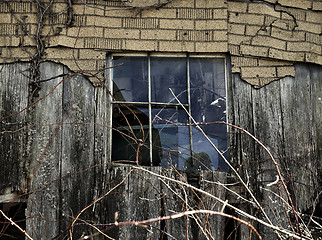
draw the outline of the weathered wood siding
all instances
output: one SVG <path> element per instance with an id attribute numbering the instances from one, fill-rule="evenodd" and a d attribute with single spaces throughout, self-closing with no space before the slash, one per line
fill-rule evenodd
<path id="1" fill-rule="evenodd" d="M 2 64 L 0 74 L 0 103 L 1 121 L 0 146 L 1 156 L 0 191 L 2 195 L 9 190 L 13 193 L 29 192 L 26 213 L 28 234 L 37 239 L 50 239 L 62 234 L 61 238 L 68 235 L 68 227 L 81 210 L 90 205 L 88 209 L 82 213 L 73 229 L 74 239 L 97 231 L 88 224 L 106 224 L 115 222 L 115 213 L 118 212 L 117 221 L 138 221 L 156 217 L 169 215 L 194 208 L 220 210 L 222 206 L 216 202 L 175 183 L 162 180 L 143 171 L 136 170 L 127 175 L 131 170 L 130 166 L 108 165 L 108 124 L 107 89 L 93 86 L 87 79 L 79 75 L 72 76 L 67 68 L 58 64 L 48 62 L 40 64 L 41 80 L 52 79 L 40 83 L 40 88 L 34 92 L 31 87 L 27 63 Z M 321 188 L 321 128 L 322 112 L 321 108 L 322 68 L 316 65 L 296 64 L 296 79 L 290 77 L 276 81 L 260 89 L 255 89 L 240 79 L 239 75 L 232 75 L 228 83 L 229 121 L 253 134 L 271 150 L 280 167 L 284 179 L 291 193 L 296 209 L 304 213 L 310 213 L 318 192 Z M 249 184 L 262 204 L 271 221 L 278 226 L 288 225 L 284 208 L 278 196 L 286 197 L 279 185 L 266 185 L 276 180 L 276 168 L 265 151 L 248 136 L 231 128 L 230 149 L 231 160 Z M 158 229 L 163 229 L 177 239 L 205 239 L 202 231 L 219 239 L 224 239 L 225 220 L 221 217 L 197 215 L 197 216 L 152 223 L 148 226 L 127 226 L 110 229 L 104 233 L 117 239 L 158 239 L 164 233 Z M 214 182 L 226 183 L 226 173 L 211 173 L 203 172 L 194 183 L 203 189 L 226 200 L 226 191 Z M 184 173 L 181 177 L 174 171 L 154 167 L 149 170 L 182 181 L 188 178 Z M 263 239 L 277 239 L 271 230 L 257 226 Z M 239 207 L 258 216 L 257 210 L 239 199 Z M 18 114 L 8 118 L 3 118 L 23 109 L 41 97 L 46 97 L 33 106 Z M 240 239 L 246 239 L 250 232 L 247 227 L 240 227 L 239 232 Z M 124 182 L 112 191 L 108 192 L 125 178 Z M 316 213 L 322 211 L 321 204 L 317 206 Z M 101 200 L 92 204 L 97 199 L 106 194 Z M 98 225 L 101 230 L 109 227 Z M 205 228 L 200 229 L 198 224 Z"/>
<path id="2" fill-rule="evenodd" d="M 27 193 L 26 226 L 28 234 L 36 239 L 64 238 L 69 235 L 69 227 L 73 220 L 86 206 L 91 206 L 80 215 L 79 219 L 72 229 L 74 239 L 83 236 L 97 231 L 88 224 L 101 224 L 114 223 L 116 211 L 118 214 L 117 221 L 137 221 L 169 215 L 194 208 L 211 208 L 218 211 L 222 206 L 212 200 L 191 192 L 188 188 L 169 182 L 163 181 L 144 172 L 136 170 L 131 173 L 120 186 L 108 194 L 110 190 L 122 181 L 131 170 L 131 166 L 117 166 L 107 165 L 108 148 L 107 104 L 107 91 L 103 88 L 95 87 L 85 78 L 79 75 L 72 75 L 70 71 L 62 65 L 46 61 L 40 65 L 40 78 L 39 89 L 33 89 L 28 73 L 29 64 L 19 63 L 3 65 L 0 78 L 1 108 L 1 119 L 29 106 L 38 99 L 43 99 L 15 116 L 2 120 L 0 137 L 1 157 L 0 190 L 2 194 L 9 188 L 12 193 Z M 202 239 L 202 232 L 196 222 L 202 227 L 205 233 L 208 228 L 212 235 L 222 239 L 225 218 L 201 215 L 194 218 L 188 217 L 173 220 L 151 223 L 148 227 L 136 226 L 128 226 L 113 228 L 105 233 L 117 239 L 158 239 L 163 233 L 160 229 L 166 229 L 167 233 L 178 239 Z M 226 173 L 203 173 L 195 184 L 217 196 L 225 196 L 225 191 L 211 181 L 225 182 Z M 149 170 L 186 182 L 187 176 L 183 174 L 184 180 L 175 171 L 153 167 Z M 103 195 L 107 195 L 95 204 L 90 204 Z M 21 126 L 25 128 L 16 132 L 4 132 L 18 130 Z M 105 229 L 109 226 L 97 226 L 101 229 Z M 203 199 L 203 205 L 199 202 L 198 197 Z"/>
<path id="3" fill-rule="evenodd" d="M 229 118 L 230 122 L 245 129 L 253 134 L 270 149 L 279 165 L 284 179 L 292 195 L 296 210 L 308 214 L 313 210 L 314 202 L 321 188 L 321 140 L 322 104 L 321 100 L 322 92 L 322 67 L 317 65 L 296 64 L 296 78 L 287 77 L 259 89 L 255 89 L 245 82 L 241 80 L 239 74 L 234 74 L 229 84 L 230 112 Z M 288 223 L 282 203 L 278 197 L 280 194 L 287 200 L 283 189 L 280 185 L 266 186 L 276 180 L 276 168 L 266 152 L 248 136 L 232 129 L 233 133 L 231 140 L 231 159 L 249 181 L 258 198 L 262 201 L 273 223 L 280 226 Z M 277 239 L 271 231 L 260 226 L 260 231 L 266 239 Z M 322 212 L 321 203 L 316 210 L 317 215 Z"/>

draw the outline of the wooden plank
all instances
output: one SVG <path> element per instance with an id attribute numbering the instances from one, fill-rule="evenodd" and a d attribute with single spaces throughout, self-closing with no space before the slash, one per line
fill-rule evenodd
<path id="1" fill-rule="evenodd" d="M 62 106 L 65 125 L 64 123 L 62 130 L 62 153 L 61 176 L 65 176 L 71 174 L 70 176 L 61 180 L 61 218 L 60 229 L 65 229 L 73 220 L 73 219 L 79 212 L 93 201 L 94 192 L 95 168 L 88 169 L 96 164 L 94 157 L 95 135 L 94 127 L 95 121 L 95 93 L 94 88 L 90 82 L 84 77 L 80 75 L 76 75 L 65 80 L 63 87 Z M 91 234 L 91 228 L 87 225 L 76 225 L 73 229 L 73 237 L 77 239 L 83 234 Z M 80 216 L 80 220 L 90 221 L 93 217 L 92 210 L 94 209 L 91 207 Z M 63 74 L 72 74 L 65 66 Z"/>
<path id="2" fill-rule="evenodd" d="M 59 218 L 59 203 L 60 199 L 59 190 L 59 182 L 54 182 L 49 185 L 45 185 L 56 179 L 60 178 L 61 142 L 61 127 L 60 123 L 62 120 L 62 86 L 58 86 L 53 93 L 49 95 L 34 106 L 29 117 L 35 126 L 29 129 L 29 134 L 31 143 L 30 148 L 30 158 L 32 161 L 30 164 L 30 174 L 33 174 L 32 183 L 30 190 L 35 192 L 29 195 L 27 207 L 27 226 L 28 232 L 33 238 L 48 239 L 55 237 L 59 232 L 59 225 L 57 221 Z M 58 76 L 63 73 L 63 66 L 53 63 L 48 62 L 40 64 L 40 79 L 43 80 Z M 36 99 L 40 98 L 48 94 L 62 78 L 60 77 L 44 82 L 40 83 L 40 88 Z"/>
<path id="3" fill-rule="evenodd" d="M 124 182 L 106 197 L 104 205 L 107 212 L 107 216 L 106 223 L 114 223 L 116 211 L 117 213 L 117 222 L 139 221 L 159 217 L 161 213 L 160 184 L 156 176 L 152 176 L 148 173 L 139 170 L 131 172 L 129 176 L 125 180 L 124 179 L 131 169 L 131 166 L 114 166 L 109 173 L 108 183 L 109 189 L 113 188 L 123 180 Z M 160 228 L 159 222 L 152 222 L 145 227 L 143 226 L 125 226 L 112 229 L 106 233 L 110 236 L 116 239 L 159 239 L 160 235 L 158 228 Z M 162 168 L 156 167 L 147 167 L 147 169 L 160 174 Z"/>
<path id="4" fill-rule="evenodd" d="M 226 198 L 226 190 L 220 185 L 217 183 L 226 184 L 228 179 L 226 179 L 227 173 L 223 172 L 217 172 L 203 171 L 200 173 L 199 186 L 200 184 L 200 189 L 205 191 L 223 200 L 227 199 Z M 224 217 L 217 215 L 200 215 L 201 224 L 203 228 L 203 232 L 199 229 L 199 239 L 205 239 L 206 235 L 210 239 L 224 239 L 224 235 L 225 223 L 226 219 Z M 220 212 L 223 208 L 223 205 L 211 198 L 203 196 L 199 196 L 202 200 L 202 205 L 200 201 L 198 208 Z"/>
<path id="5" fill-rule="evenodd" d="M 194 197 L 195 197 L 188 188 L 167 180 L 161 181 L 162 203 L 162 209 L 163 215 L 167 216 L 171 215 L 185 211 L 192 210 L 195 204 Z M 193 236 L 191 225 L 194 220 L 190 217 L 182 217 L 180 218 L 166 221 L 163 223 L 166 232 L 170 234 L 177 239 L 191 239 Z M 181 176 L 175 171 L 171 169 L 162 169 L 162 174 L 167 177 L 184 182 L 188 181 L 187 175 L 181 172 Z"/>
<path id="6" fill-rule="evenodd" d="M 296 207 L 305 211 L 312 207 L 314 199 L 316 198 L 317 190 L 322 185 L 318 177 L 322 168 L 319 165 L 321 161 L 321 155 L 318 150 L 321 146 L 321 100 L 318 99 L 321 97 L 321 82 L 322 66 L 311 66 L 304 64 L 296 64 L 296 75 L 295 80 L 288 78 L 281 82 L 281 102 L 283 109 L 283 113 L 285 144 L 285 156 L 287 166 L 291 175 L 287 177 L 294 183 L 289 185 L 291 190 L 295 190 L 293 193 L 294 199 L 297 202 Z"/>
<path id="7" fill-rule="evenodd" d="M 25 184 L 26 172 L 25 158 L 26 154 L 27 130 L 17 130 L 27 125 L 26 120 L 27 111 L 22 112 L 9 118 L 0 121 L 0 163 L 1 167 L 0 180 L 0 193 L 5 192 L 3 191 L 16 193 L 22 190 Z M 25 63 L 16 63 L 12 64 L 8 64 L 0 65 L 0 119 L 4 118 L 21 110 L 28 106 L 28 89 L 29 85 L 28 70 L 29 64 Z"/>

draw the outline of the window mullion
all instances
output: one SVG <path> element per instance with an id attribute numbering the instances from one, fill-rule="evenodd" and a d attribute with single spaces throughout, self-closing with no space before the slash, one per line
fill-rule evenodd
<path id="1" fill-rule="evenodd" d="M 153 161 L 152 157 L 153 157 L 152 151 L 153 147 L 152 136 L 152 117 L 151 100 L 151 78 L 150 57 L 150 53 L 148 53 L 148 88 L 148 93 L 149 111 L 149 145 L 150 163 L 152 167 L 153 165 Z"/>
<path id="2" fill-rule="evenodd" d="M 191 116 L 191 103 L 190 86 L 190 66 L 189 53 L 187 53 L 187 73 L 186 71 L 187 79 L 187 89 L 188 107 L 188 111 L 190 116 Z M 193 149 L 192 132 L 192 127 L 191 123 L 192 123 L 191 119 L 192 118 L 188 117 L 189 131 L 190 150 L 190 153 L 192 157 Z"/>

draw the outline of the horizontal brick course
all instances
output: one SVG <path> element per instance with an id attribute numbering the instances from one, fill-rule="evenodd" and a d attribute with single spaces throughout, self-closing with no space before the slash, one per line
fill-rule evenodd
<path id="1" fill-rule="evenodd" d="M 235 13 L 230 13 L 229 16 L 229 22 L 234 23 L 242 23 L 247 24 L 251 23 L 253 25 L 263 25 L 264 23 L 264 17 L 263 15 L 249 14 L 240 14 L 236 15 Z"/>
<path id="2" fill-rule="evenodd" d="M 141 39 L 147 39 L 151 40 L 155 39 L 164 40 L 176 40 L 176 30 L 141 30 Z"/>
<path id="3" fill-rule="evenodd" d="M 160 28 L 163 29 L 194 29 L 194 21 L 192 20 L 174 20 L 164 19 L 160 19 Z"/>
<path id="4" fill-rule="evenodd" d="M 242 67 L 241 72 L 243 77 L 276 77 L 277 75 L 276 71 L 276 67 Z"/>
<path id="5" fill-rule="evenodd" d="M 193 52 L 195 51 L 194 44 L 193 42 L 175 41 L 160 41 L 159 44 L 159 51 L 176 52 Z"/>
<path id="6" fill-rule="evenodd" d="M 228 50 L 228 44 L 225 42 L 212 42 L 208 43 L 202 42 L 196 42 L 196 52 L 227 52 Z"/>
<path id="7" fill-rule="evenodd" d="M 248 12 L 251 13 L 274 16 L 275 17 L 280 18 L 281 14 L 281 12 L 275 11 L 274 7 L 270 5 L 268 5 L 264 3 L 249 3 L 248 8 Z"/>
<path id="8" fill-rule="evenodd" d="M 223 20 L 196 20 L 196 29 L 199 30 L 223 30 L 227 29 L 227 21 Z"/>
<path id="9" fill-rule="evenodd" d="M 268 57 L 275 59 L 281 59 L 291 61 L 304 61 L 305 57 L 305 53 L 301 52 L 296 52 L 284 51 L 276 49 L 269 49 Z"/>
<path id="10" fill-rule="evenodd" d="M 321 54 L 321 45 L 313 44 L 315 43 L 303 42 L 288 42 L 287 45 L 287 50 L 291 51 L 300 52 L 310 52 L 318 54 Z"/>
<path id="11" fill-rule="evenodd" d="M 251 43 L 252 45 L 261 46 L 265 46 L 280 49 L 284 50 L 285 48 L 286 50 L 286 41 L 281 40 L 273 38 L 269 36 L 257 36 L 253 38 Z"/>

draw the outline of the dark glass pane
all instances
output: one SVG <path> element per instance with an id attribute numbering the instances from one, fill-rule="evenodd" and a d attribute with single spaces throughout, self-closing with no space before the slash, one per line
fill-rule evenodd
<path id="1" fill-rule="evenodd" d="M 186 58 L 169 58 L 155 57 L 151 57 L 151 98 L 152 102 L 158 102 L 169 103 L 167 102 L 177 103 L 173 96 L 169 90 L 170 87 L 174 93 L 179 99 L 183 103 L 187 103 L 187 95 L 186 88 L 187 90 L 186 80 Z"/>
<path id="2" fill-rule="evenodd" d="M 213 123 L 216 122 L 226 122 L 226 99 L 224 59 L 219 58 L 215 59 L 201 58 L 190 58 L 190 65 L 191 113 L 196 122 L 201 123 L 208 123 L 207 125 L 203 125 L 202 128 L 207 135 L 218 148 L 223 153 L 227 154 L 227 128 L 225 124 Z M 227 167 L 216 151 L 211 146 L 197 129 L 193 129 L 193 151 L 196 156 L 195 159 L 202 159 L 206 162 L 210 159 L 209 165 L 213 169 L 221 168 L 219 169 L 225 170 Z M 205 169 L 205 166 L 199 165 L 195 165 L 201 169 Z"/>
<path id="3" fill-rule="evenodd" d="M 113 161 L 129 163 L 136 163 L 137 158 L 140 165 L 150 165 L 149 138 L 149 118 L 148 107 L 142 106 L 125 105 L 121 105 L 115 104 L 113 110 L 113 123 L 112 146 L 112 159 Z M 153 159 L 155 165 L 160 165 L 160 161 L 157 157 Z M 157 156 L 159 154 L 155 153 L 153 154 Z"/>
<path id="4" fill-rule="evenodd" d="M 152 111 L 153 142 L 153 148 L 158 148 L 161 150 L 160 155 L 161 162 L 161 166 L 166 167 L 171 167 L 173 166 L 179 169 L 183 169 L 184 163 L 190 154 L 190 146 L 189 127 L 185 125 L 188 123 L 188 116 L 182 108 L 153 108 Z"/>
<path id="5" fill-rule="evenodd" d="M 148 87 L 147 64 L 147 57 L 113 57 L 113 66 L 118 66 L 113 69 L 113 93 L 116 100 L 120 101 L 141 102 L 148 102 Z"/>

